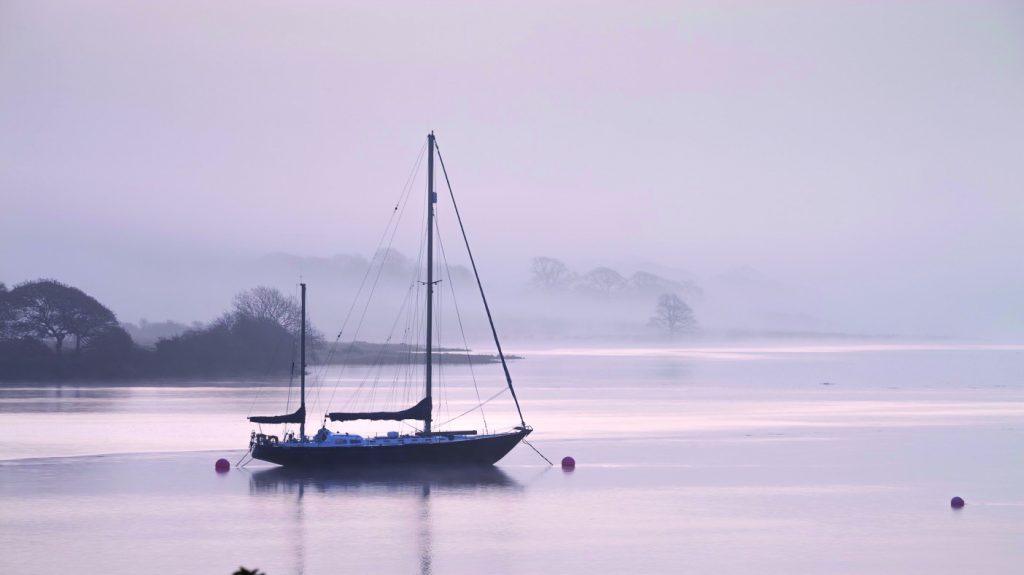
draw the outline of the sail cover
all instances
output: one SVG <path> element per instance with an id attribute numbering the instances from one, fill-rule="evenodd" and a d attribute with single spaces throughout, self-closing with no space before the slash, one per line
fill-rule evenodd
<path id="1" fill-rule="evenodd" d="M 389 412 L 354 412 L 350 413 L 342 412 L 334 412 L 327 414 L 332 421 L 375 420 L 425 420 L 430 417 L 432 409 L 431 401 L 426 397 L 413 407 L 401 411 Z"/>
<path id="2" fill-rule="evenodd" d="M 304 423 L 305 419 L 305 409 L 304 406 L 299 408 L 296 412 L 290 414 L 274 416 L 254 416 L 248 417 L 249 422 L 264 424 L 281 424 L 290 423 L 297 424 Z"/>

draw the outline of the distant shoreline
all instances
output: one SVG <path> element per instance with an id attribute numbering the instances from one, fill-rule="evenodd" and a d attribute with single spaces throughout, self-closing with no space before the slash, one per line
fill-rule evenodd
<path id="1" fill-rule="evenodd" d="M 23 380 L 0 380 L 0 389 L 52 387 L 160 387 L 166 386 L 183 387 L 247 387 L 253 385 L 277 384 L 287 388 L 289 376 L 287 369 L 258 374 L 197 374 L 168 376 L 164 375 L 128 375 L 115 377 L 27 379 Z M 345 361 L 318 362 L 307 364 L 307 370 L 311 371 L 321 367 L 347 366 L 361 368 L 379 365 L 404 365 L 421 363 L 423 354 L 419 353 L 400 357 L 376 357 L 369 354 L 360 354 Z M 443 352 L 434 354 L 434 364 L 449 365 L 488 365 L 500 363 L 500 358 L 496 355 Z M 519 355 L 505 355 L 506 360 L 521 360 L 526 358 Z M 294 376 L 294 384 L 298 385 L 298 377 Z"/>
<path id="2" fill-rule="evenodd" d="M 401 365 L 425 363 L 425 353 L 421 351 L 407 352 L 366 352 L 357 350 L 349 352 L 341 352 L 336 359 L 328 357 L 319 359 L 324 361 L 320 365 L 350 365 L 365 366 L 382 364 L 387 365 Z M 435 351 L 432 355 L 434 363 L 440 363 L 464 365 L 469 364 L 485 364 L 500 363 L 500 359 L 497 355 L 485 354 L 472 354 Z M 524 359 L 520 356 L 505 355 L 505 360 L 513 360 Z"/>

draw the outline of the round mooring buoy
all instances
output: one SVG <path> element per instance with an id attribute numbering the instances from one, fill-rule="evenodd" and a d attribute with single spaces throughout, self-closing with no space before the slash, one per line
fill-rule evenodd
<path id="1" fill-rule="evenodd" d="M 230 463 L 227 459 L 221 458 L 216 461 L 215 465 L 215 469 L 217 473 L 227 473 L 230 469 Z"/>
<path id="2" fill-rule="evenodd" d="M 957 496 L 952 498 L 950 504 L 952 508 L 957 509 L 964 508 L 965 502 L 961 497 Z"/>
<path id="3" fill-rule="evenodd" d="M 570 456 L 565 456 L 561 462 L 561 466 L 563 470 L 574 470 L 576 462 L 575 462 L 574 458 Z"/>

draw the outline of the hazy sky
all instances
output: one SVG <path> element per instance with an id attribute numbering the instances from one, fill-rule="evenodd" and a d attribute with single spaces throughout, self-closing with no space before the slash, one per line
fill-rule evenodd
<path id="1" fill-rule="evenodd" d="M 746 265 L 804 294 L 813 313 L 848 319 L 852 327 L 904 333 L 1024 334 L 1024 9 L 1020 2 L 507 2 L 277 2 L 0 0 L 0 281 L 11 283 L 46 275 L 77 284 L 109 304 L 124 318 L 207 319 L 205 306 L 192 317 L 169 300 L 197 301 L 209 268 L 274 251 L 313 256 L 371 252 L 428 130 L 436 130 L 474 241 L 492 276 L 524 277 L 530 256 L 545 254 L 586 265 L 646 261 L 693 271 L 703 278 Z M 170 273 L 175 289 L 157 288 Z"/>

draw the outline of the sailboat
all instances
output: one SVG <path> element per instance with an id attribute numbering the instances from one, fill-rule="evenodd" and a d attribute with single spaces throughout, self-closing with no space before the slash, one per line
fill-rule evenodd
<path id="1" fill-rule="evenodd" d="M 301 283 L 300 386 L 300 404 L 298 410 L 290 414 L 271 416 L 249 416 L 248 421 L 258 424 L 299 424 L 299 435 L 289 434 L 282 439 L 275 435 L 253 432 L 250 439 L 250 453 L 253 458 L 285 466 L 296 467 L 357 466 L 395 464 L 492 465 L 501 459 L 533 431 L 524 420 L 508 367 L 457 207 L 452 196 L 452 204 L 456 214 L 508 387 L 518 413 L 520 424 L 507 432 L 479 434 L 477 430 L 433 430 L 433 371 L 434 239 L 435 204 L 439 198 L 434 190 L 435 137 L 432 131 L 428 136 L 427 174 L 426 279 L 426 333 L 424 351 L 424 397 L 413 406 L 397 411 L 347 412 L 330 412 L 326 414 L 325 423 L 313 436 L 306 436 L 306 285 Z M 385 436 L 369 437 L 332 431 L 325 426 L 327 418 L 334 423 L 363 420 L 380 421 L 422 421 L 422 429 L 413 433 L 388 432 Z M 447 176 L 443 161 L 438 154 L 446 180 Z"/>

